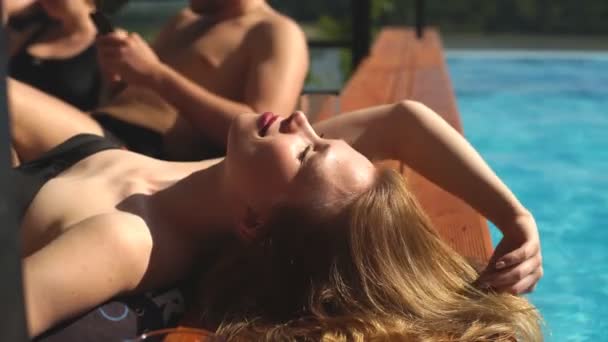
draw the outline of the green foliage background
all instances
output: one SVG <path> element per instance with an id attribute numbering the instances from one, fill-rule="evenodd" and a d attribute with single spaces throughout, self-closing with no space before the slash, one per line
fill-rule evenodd
<path id="1" fill-rule="evenodd" d="M 466 33 L 523 33 L 546 34 L 570 34 L 593 35 L 608 34 L 608 0 L 426 0 L 426 19 L 429 24 L 440 27 L 443 32 Z M 347 37 L 350 30 L 351 0 L 308 0 L 304 1 L 288 0 L 269 0 L 274 6 L 304 22 L 316 22 L 325 29 L 322 31 L 332 38 L 336 36 Z M 414 0 L 372 0 L 372 17 L 375 25 L 414 24 Z"/>
<path id="2" fill-rule="evenodd" d="M 527 33 L 556 35 L 563 34 L 597 35 L 608 34 L 608 0 L 426 0 L 426 19 L 429 24 L 440 27 L 444 33 Z M 267 0 L 275 7 L 305 24 L 315 26 L 310 30 L 325 38 L 348 38 L 350 34 L 351 0 Z M 124 8 L 118 11 L 118 15 L 126 12 L 130 20 L 144 24 L 143 20 L 156 23 L 155 18 L 163 18 L 173 13 L 172 9 L 187 6 L 188 0 L 129 0 Z M 414 0 L 372 0 L 372 16 L 375 27 L 382 25 L 411 25 L 414 21 Z M 112 3 L 122 3 L 126 0 L 97 0 L 107 7 L 116 7 Z"/>
<path id="3" fill-rule="evenodd" d="M 462 34 L 484 35 L 489 34 L 510 34 L 517 36 L 535 34 L 559 36 L 564 35 L 596 36 L 600 39 L 608 34 L 608 0 L 426 0 L 426 23 L 440 28 L 443 35 Z M 271 5 L 297 20 L 305 30 L 310 40 L 350 40 L 352 36 L 352 0 L 268 0 Z M 159 28 L 180 9 L 188 5 L 188 0 L 128 0 L 126 5 L 119 9 L 113 16 L 116 24 L 128 30 L 141 32 L 147 39 L 154 37 Z M 351 51 L 346 48 L 335 48 L 330 63 L 327 57 L 327 50 L 312 49 L 312 62 L 325 64 L 311 71 L 307 84 L 310 88 L 339 88 L 351 71 Z M 413 25 L 415 0 L 371 0 L 372 32 L 377 32 L 383 25 Z M 114 2 L 118 3 L 126 0 L 103 0 L 106 6 L 112 7 Z M 339 81 L 328 81 L 326 75 L 339 74 Z"/>

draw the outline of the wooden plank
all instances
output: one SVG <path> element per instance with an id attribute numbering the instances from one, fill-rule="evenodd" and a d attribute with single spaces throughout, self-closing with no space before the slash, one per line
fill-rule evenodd
<path id="1" fill-rule="evenodd" d="M 486 221 L 474 210 L 461 200 L 444 191 L 416 173 L 410 170 L 408 174 L 419 199 L 443 237 L 447 241 L 462 254 L 481 263 L 487 262 L 492 252 L 492 246 Z M 440 37 L 437 31 L 431 28 L 425 31 L 424 39 L 415 41 L 412 46 L 414 56 L 411 60 L 412 84 L 410 98 L 422 102 L 438 113 L 459 132 L 464 132 L 456 104 L 456 101 L 445 61 Z"/>
<path id="2" fill-rule="evenodd" d="M 396 102 L 405 99 L 413 99 L 424 103 L 442 116 L 445 120 L 462 133 L 462 126 L 456 105 L 454 94 L 445 63 L 440 37 L 437 31 L 433 29 L 426 30 L 423 40 L 416 39 L 414 30 L 402 28 L 386 28 L 379 34 L 370 55 L 358 68 L 346 85 L 341 95 L 341 111 L 349 111 L 377 105 Z M 408 179 L 411 187 L 442 237 L 461 254 L 480 263 L 486 262 L 491 254 L 492 250 L 487 224 L 483 218 L 461 200 L 439 188 L 402 164 L 391 162 L 392 166 L 399 169 Z M 325 113 L 321 118 L 329 116 Z"/>

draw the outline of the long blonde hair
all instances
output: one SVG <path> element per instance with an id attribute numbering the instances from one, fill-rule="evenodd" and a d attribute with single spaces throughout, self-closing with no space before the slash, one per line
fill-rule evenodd
<path id="1" fill-rule="evenodd" d="M 477 289 L 473 284 L 479 275 L 466 260 L 444 243 L 430 224 L 401 175 L 391 169 L 379 170 L 374 186 L 348 203 L 340 215 L 329 218 L 319 214 L 313 215 L 303 208 L 279 210 L 264 236 L 225 259 L 209 274 L 203 300 L 203 321 L 218 327 L 217 333 L 231 341 L 453 341 L 541 341 L 540 316 L 534 307 L 523 298 L 504 293 L 500 294 Z"/>

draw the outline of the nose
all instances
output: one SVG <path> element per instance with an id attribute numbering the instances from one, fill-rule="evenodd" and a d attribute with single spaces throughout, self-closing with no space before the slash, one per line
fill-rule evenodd
<path id="1" fill-rule="evenodd" d="M 300 111 L 296 111 L 288 117 L 284 119 L 280 122 L 279 132 L 284 133 L 294 133 L 301 129 L 305 128 L 308 124 L 308 121 L 304 113 Z"/>

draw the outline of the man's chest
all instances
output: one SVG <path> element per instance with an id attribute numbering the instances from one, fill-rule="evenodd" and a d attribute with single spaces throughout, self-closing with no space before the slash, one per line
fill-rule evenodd
<path id="1" fill-rule="evenodd" d="M 215 28 L 195 35 L 187 30 L 179 31 L 174 34 L 175 38 L 170 40 L 161 46 L 157 46 L 157 52 L 161 60 L 195 82 L 219 93 L 229 93 L 235 95 L 244 84 L 243 80 L 250 67 L 250 59 L 243 34 L 227 29 Z"/>

